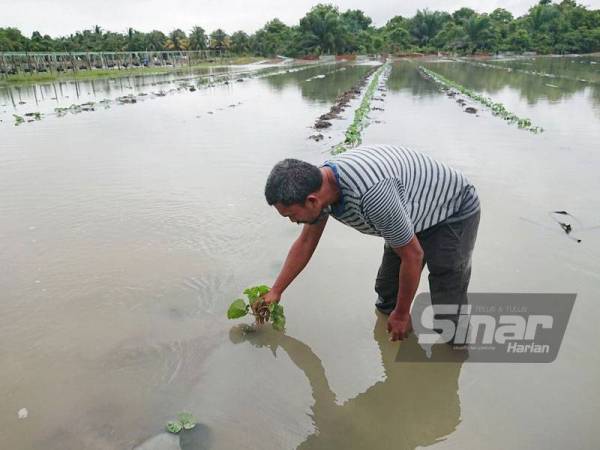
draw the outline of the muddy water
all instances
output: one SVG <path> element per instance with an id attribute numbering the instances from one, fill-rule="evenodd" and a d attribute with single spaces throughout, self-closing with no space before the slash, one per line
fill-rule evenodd
<path id="1" fill-rule="evenodd" d="M 0 440 L 8 449 L 57 448 L 123 449 L 133 447 L 160 433 L 165 422 L 182 410 L 192 411 L 202 425 L 181 439 L 182 448 L 413 448 L 435 444 L 440 448 L 597 447 L 600 439 L 593 425 L 598 410 L 600 359 L 594 345 L 597 340 L 600 237 L 593 231 L 582 231 L 579 245 L 554 230 L 546 211 L 566 208 L 588 226 L 600 223 L 597 206 L 600 124 L 598 94 L 589 84 L 557 96 L 553 88 L 532 90 L 538 79 L 502 78 L 515 73 L 457 63 L 436 63 L 428 66 L 492 97 L 547 129 L 538 136 L 510 126 L 483 111 L 477 116 L 463 113 L 460 106 L 418 76 L 413 63 L 403 62 L 393 66 L 382 111 L 373 111 L 363 141 L 406 144 L 463 169 L 476 184 L 482 198 L 483 212 L 472 283 L 473 291 L 575 292 L 579 293 L 559 358 L 550 365 L 402 364 L 392 361 L 399 346 L 386 341 L 384 319 L 374 314 L 372 286 L 383 243 L 331 221 L 312 262 L 283 298 L 288 324 L 285 336 L 269 331 L 249 336 L 223 317 L 228 304 L 245 286 L 273 280 L 298 229 L 264 204 L 262 193 L 265 177 L 275 162 L 289 156 L 320 163 L 352 114 L 347 113 L 319 143 L 308 140 L 314 119 L 328 110 L 332 100 L 368 70 L 365 66 L 328 65 L 190 92 L 186 88 L 152 100 L 13 126 L 12 118 L 0 124 L 0 248 L 2 299 L 0 306 Z M 26 113 L 33 98 L 28 94 L 25 105 L 6 103 L 6 115 Z M 399 345 L 416 356 L 421 350 L 412 339 Z M 141 90 L 177 88 L 176 80 L 161 86 Z M 28 418 L 17 419 L 19 409 L 27 408 Z M 427 290 L 425 274 L 420 290 Z"/>

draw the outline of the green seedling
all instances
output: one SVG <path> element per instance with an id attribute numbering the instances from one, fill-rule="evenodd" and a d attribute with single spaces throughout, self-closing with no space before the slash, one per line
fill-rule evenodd
<path id="1" fill-rule="evenodd" d="M 196 418 L 190 413 L 186 412 L 182 412 L 177 415 L 178 420 L 172 421 L 167 422 L 166 427 L 167 431 L 176 434 L 184 430 L 191 430 L 196 426 L 197 422 Z"/>
<path id="2" fill-rule="evenodd" d="M 354 119 L 346 131 L 344 141 L 334 146 L 331 152 L 333 155 L 342 153 L 348 149 L 361 144 L 362 140 L 361 134 L 366 124 L 367 115 L 371 109 L 370 105 L 381 75 L 388 65 L 384 64 L 375 72 L 366 90 L 362 100 L 354 115 Z"/>
<path id="3" fill-rule="evenodd" d="M 277 303 L 266 304 L 262 298 L 262 296 L 269 292 L 270 287 L 263 285 L 246 288 L 243 292 L 248 299 L 247 303 L 241 298 L 234 300 L 229 307 L 227 313 L 228 319 L 235 319 L 243 317 L 249 314 L 254 315 L 257 324 L 262 324 L 270 321 L 274 329 L 280 331 L 284 330 L 286 321 L 284 313 L 283 307 Z"/>
<path id="4" fill-rule="evenodd" d="M 438 73 L 419 65 L 419 71 L 425 78 L 434 82 L 441 90 L 446 91 L 452 90 L 457 91 L 467 96 L 490 109 L 493 115 L 498 116 L 510 123 L 516 123 L 519 128 L 535 133 L 543 132 L 543 128 L 538 126 L 534 126 L 528 118 L 522 118 L 507 110 L 504 105 L 469 89 L 455 82 L 444 77 Z"/>

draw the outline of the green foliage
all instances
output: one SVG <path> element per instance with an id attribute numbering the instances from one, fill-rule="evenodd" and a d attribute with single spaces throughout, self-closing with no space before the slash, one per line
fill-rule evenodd
<path id="1" fill-rule="evenodd" d="M 227 49 L 230 45 L 230 39 L 228 35 L 223 30 L 219 28 L 211 33 L 209 41 L 210 43 L 210 47 L 213 49 L 222 51 Z"/>
<path id="2" fill-rule="evenodd" d="M 258 285 L 260 286 L 251 287 L 244 290 L 243 292 L 248 298 L 250 305 L 254 304 L 261 296 L 269 292 L 270 288 L 265 285 Z"/>
<path id="3" fill-rule="evenodd" d="M 180 432 L 183 428 L 183 425 L 178 421 L 171 421 L 167 422 L 166 427 L 167 431 L 172 432 L 170 433 L 176 434 Z"/>
<path id="4" fill-rule="evenodd" d="M 284 331 L 286 321 L 282 306 L 277 303 L 272 303 L 269 305 L 270 319 L 271 319 L 273 328 L 279 331 Z"/>
<path id="5" fill-rule="evenodd" d="M 343 142 L 335 146 L 332 150 L 332 154 L 338 154 L 343 152 L 352 147 L 359 145 L 362 141 L 361 133 L 366 123 L 367 115 L 371 108 L 370 105 L 375 91 L 378 85 L 381 74 L 389 65 L 384 64 L 375 72 L 365 92 L 358 108 L 356 109 L 353 120 L 345 133 L 345 138 Z"/>
<path id="6" fill-rule="evenodd" d="M 19 115 L 13 114 L 13 116 L 15 120 L 15 126 L 18 126 L 25 122 L 24 118 L 23 117 Z"/>
<path id="7" fill-rule="evenodd" d="M 444 77 L 438 73 L 419 65 L 419 69 L 424 76 L 434 82 L 444 90 L 455 90 L 467 96 L 490 109 L 494 115 L 499 116 L 510 123 L 516 123 L 519 128 L 525 129 L 534 133 L 543 132 L 543 128 L 533 125 L 529 118 L 522 118 L 507 110 L 504 105 L 469 89 L 459 84 Z"/>
<path id="8" fill-rule="evenodd" d="M 230 42 L 230 48 L 233 53 L 241 55 L 246 54 L 250 51 L 250 38 L 245 32 L 241 31 L 237 31 L 231 35 Z"/>
<path id="9" fill-rule="evenodd" d="M 361 9 L 342 11 L 332 4 L 318 4 L 305 14 L 296 25 L 289 26 L 277 19 L 271 20 L 251 36 L 239 30 L 230 37 L 221 29 L 214 30 L 209 37 L 203 28 L 195 25 L 187 36 L 185 31 L 177 29 L 167 35 L 157 30 L 146 33 L 130 28 L 123 34 L 107 31 L 98 26 L 54 39 L 35 30 L 29 38 L 13 27 L 0 28 L 0 52 L 98 51 L 191 50 L 213 49 L 230 51 L 238 55 L 253 54 L 265 56 L 285 55 L 294 56 L 346 53 L 402 52 L 407 50 L 425 52 L 445 50 L 462 53 L 508 51 L 535 51 L 539 53 L 576 53 L 600 51 L 600 10 L 593 10 L 572 0 L 563 0 L 558 3 L 542 0 L 529 9 L 526 15 L 516 18 L 506 9 L 498 8 L 487 14 L 463 7 L 450 14 L 442 11 L 419 10 L 412 18 L 397 16 L 390 19 L 384 27 L 377 28 L 372 25 L 372 20 Z"/>
<path id="10" fill-rule="evenodd" d="M 192 429 L 197 425 L 197 421 L 195 417 L 190 413 L 186 412 L 182 412 L 177 415 L 178 420 L 172 421 L 167 422 L 166 427 L 167 431 L 176 434 L 184 430 L 188 430 Z"/>
<path id="11" fill-rule="evenodd" d="M 246 316 L 248 314 L 254 315 L 257 323 L 260 324 L 270 320 L 274 329 L 280 331 L 284 330 L 286 321 L 283 307 L 277 303 L 271 303 L 267 306 L 262 300 L 262 296 L 269 292 L 270 288 L 264 284 L 247 288 L 243 292 L 248 300 L 248 304 L 242 299 L 237 299 L 232 302 L 228 309 L 227 314 L 228 319 L 234 319 Z"/>
<path id="12" fill-rule="evenodd" d="M 194 26 L 189 36 L 189 48 L 192 50 L 203 50 L 207 49 L 207 43 L 208 39 L 203 28 L 199 26 Z"/>
<path id="13" fill-rule="evenodd" d="M 228 319 L 234 319 L 246 316 L 250 306 L 246 304 L 243 299 L 236 299 L 230 306 L 228 309 L 227 314 Z"/>

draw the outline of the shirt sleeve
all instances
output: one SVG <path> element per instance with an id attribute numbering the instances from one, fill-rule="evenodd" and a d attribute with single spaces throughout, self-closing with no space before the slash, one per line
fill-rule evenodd
<path id="1" fill-rule="evenodd" d="M 386 179 L 376 184 L 365 193 L 362 200 L 362 207 L 365 218 L 381 235 L 388 244 L 393 247 L 401 247 L 407 244 L 411 240 L 414 235 L 414 227 L 406 208 L 402 187 L 397 180 L 391 179 Z"/>

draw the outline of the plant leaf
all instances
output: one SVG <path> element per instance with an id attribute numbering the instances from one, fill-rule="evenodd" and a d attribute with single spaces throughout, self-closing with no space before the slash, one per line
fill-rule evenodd
<path id="1" fill-rule="evenodd" d="M 248 312 L 248 305 L 241 299 L 237 299 L 233 302 L 232 302 L 228 309 L 227 314 L 228 319 L 234 319 L 246 316 Z"/>
<path id="2" fill-rule="evenodd" d="M 176 434 L 180 432 L 183 428 L 183 424 L 178 421 L 168 421 L 166 425 L 166 429 L 171 433 Z"/>
<path id="3" fill-rule="evenodd" d="M 182 412 L 177 415 L 179 421 L 185 430 L 193 429 L 196 425 L 197 420 L 196 419 L 191 413 L 186 412 Z"/>
<path id="4" fill-rule="evenodd" d="M 259 286 L 250 287 L 244 290 L 243 292 L 248 298 L 250 305 L 252 305 L 262 296 L 270 291 L 269 287 L 265 285 L 257 285 Z"/>
<path id="5" fill-rule="evenodd" d="M 279 331 L 283 331 L 285 327 L 286 320 L 285 318 L 283 306 L 282 306 L 277 303 L 273 303 L 269 305 L 270 319 L 272 323 L 273 328 Z"/>

